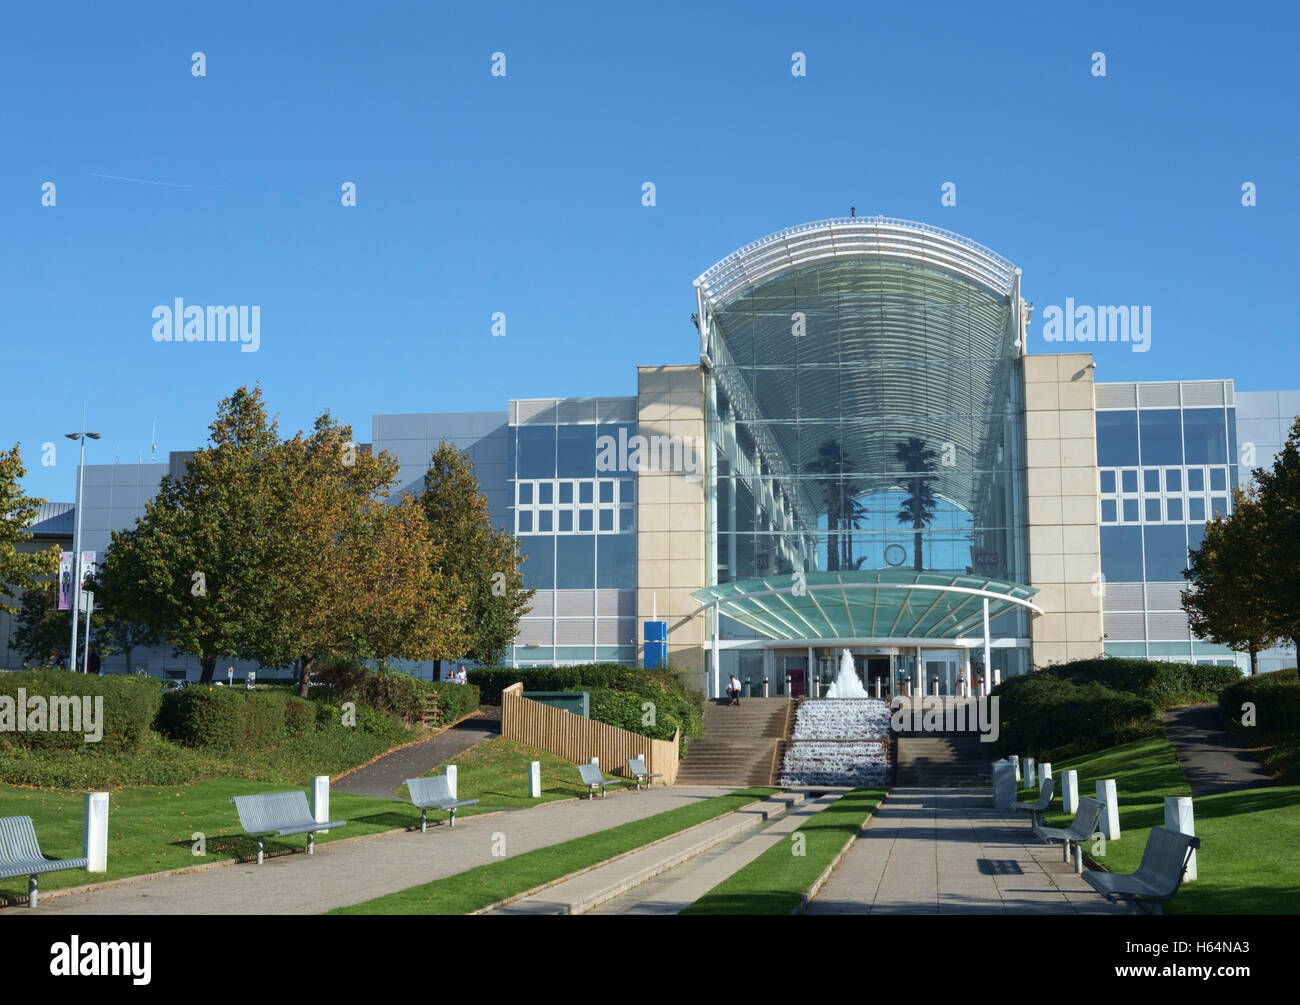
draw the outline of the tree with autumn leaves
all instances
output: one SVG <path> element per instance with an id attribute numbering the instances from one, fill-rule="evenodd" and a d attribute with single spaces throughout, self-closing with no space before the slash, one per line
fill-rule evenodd
<path id="1" fill-rule="evenodd" d="M 474 647 L 473 601 L 449 568 L 448 555 L 461 544 L 435 532 L 419 499 L 389 497 L 399 465 L 386 454 L 373 455 L 355 444 L 351 429 L 323 413 L 310 432 L 283 439 L 267 413 L 260 389 L 241 388 L 220 404 L 208 445 L 194 453 L 182 478 L 166 480 L 133 529 L 115 533 L 101 572 L 102 587 L 120 613 L 159 630 L 176 649 L 200 658 L 203 680 L 211 680 L 219 659 L 243 658 L 269 666 L 298 666 L 301 694 L 307 694 L 313 668 L 323 658 L 439 660 L 466 654 Z"/>

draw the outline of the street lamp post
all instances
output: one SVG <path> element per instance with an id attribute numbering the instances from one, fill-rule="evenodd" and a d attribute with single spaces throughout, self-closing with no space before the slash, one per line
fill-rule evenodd
<path id="1" fill-rule="evenodd" d="M 85 431 L 85 407 L 83 402 L 83 412 L 82 431 L 65 434 L 67 438 L 80 442 L 80 458 L 77 481 L 76 518 L 74 538 L 74 591 L 72 611 L 71 644 L 69 654 L 69 669 L 75 671 L 76 663 L 78 627 L 80 612 L 82 587 L 81 542 L 82 494 L 84 478 L 85 438 L 99 439 L 101 434 Z M 90 621 L 88 616 L 86 630 L 88 639 L 90 631 Z"/>

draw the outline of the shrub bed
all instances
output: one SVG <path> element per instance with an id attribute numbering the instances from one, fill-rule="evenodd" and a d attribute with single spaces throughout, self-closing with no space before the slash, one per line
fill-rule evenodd
<path id="1" fill-rule="evenodd" d="M 138 751 L 148 741 L 162 699 L 161 684 L 154 678 L 142 675 L 90 675 L 55 669 L 30 672 L 0 673 L 0 696 L 10 698 L 12 702 L 0 702 L 0 714 L 14 713 L 16 721 L 11 725 L 6 721 L 0 734 L 0 743 L 32 749 L 84 749 L 86 728 L 78 732 L 48 729 L 17 731 L 16 715 L 20 688 L 27 700 L 37 696 L 44 697 L 47 708 L 52 697 L 58 697 L 61 711 L 67 707 L 66 699 L 75 699 L 80 706 L 82 696 L 103 699 L 102 726 L 103 735 L 96 745 L 104 751 L 125 752 Z M 45 726 L 53 724 L 47 714 Z"/>
<path id="2" fill-rule="evenodd" d="M 1215 701 L 1220 691 L 1242 680 L 1240 669 L 1233 666 L 1217 666 L 1184 664 L 1122 658 L 1103 658 L 1075 661 L 1036 672 L 1052 674 L 1077 684 L 1099 683 L 1112 690 L 1140 695 L 1151 699 L 1161 709 L 1180 705 Z"/>
<path id="3" fill-rule="evenodd" d="M 479 689 L 474 686 L 443 682 L 424 682 L 406 673 L 384 669 L 373 670 L 358 662 L 342 662 L 327 665 L 312 674 L 313 682 L 329 688 L 339 701 L 353 701 L 390 714 L 412 726 L 427 719 L 432 727 L 453 722 L 475 710 L 479 704 Z"/>
<path id="4" fill-rule="evenodd" d="M 1245 678 L 1224 689 L 1219 696 L 1219 704 L 1225 723 L 1232 727 L 1242 728 L 1243 705 L 1250 702 L 1254 707 L 1254 727 L 1264 734 L 1300 736 L 1300 675 L 1295 668 Z"/>
<path id="5" fill-rule="evenodd" d="M 1042 671 L 1009 679 L 994 690 L 999 700 L 1000 733 L 993 750 L 998 757 L 1013 753 L 1031 755 L 1040 760 L 1052 761 L 1158 734 L 1161 730 L 1157 704 L 1148 697 L 1115 690 L 1095 681 L 1082 684 Z"/>

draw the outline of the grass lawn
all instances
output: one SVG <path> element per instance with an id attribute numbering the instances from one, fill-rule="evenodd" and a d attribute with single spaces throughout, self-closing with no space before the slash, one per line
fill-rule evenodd
<path id="1" fill-rule="evenodd" d="M 777 790 L 765 788 L 751 788 L 704 800 L 632 822 L 465 871 L 458 874 L 355 905 L 334 910 L 330 914 L 389 915 L 412 914 L 466 914 L 559 879 L 753 803 Z"/>
<path id="2" fill-rule="evenodd" d="M 92 875 L 82 870 L 43 874 L 40 889 L 51 890 L 239 858 L 253 858 L 257 841 L 243 833 L 230 796 L 305 787 L 222 777 L 186 785 L 129 787 L 110 791 L 108 873 Z M 460 816 L 584 795 L 575 766 L 562 758 L 499 738 L 478 745 L 452 759 L 458 767 L 458 794 L 463 798 L 480 798 L 480 805 L 459 810 Z M 0 816 L 32 816 L 43 853 L 48 857 L 69 858 L 82 855 L 83 793 L 74 791 L 24 788 L 0 784 Z M 408 803 L 404 785 L 398 802 L 332 791 L 330 803 L 331 819 L 348 820 L 348 826 L 316 835 L 317 843 L 419 825 L 420 813 Z M 541 800 L 527 799 L 527 766 L 532 759 L 542 761 L 543 793 Z M 306 848 L 306 835 L 265 839 L 266 854 Z M 26 878 L 0 880 L 0 896 L 26 896 Z M 206 856 L 193 855 L 194 833 L 206 836 Z M 429 821 L 446 820 L 446 812 L 430 811 Z"/>
<path id="3" fill-rule="evenodd" d="M 783 840 L 715 887 L 681 913 L 716 915 L 786 915 L 797 907 L 808 890 L 848 841 L 872 814 L 887 792 L 886 788 L 855 789 L 813 816 L 793 833 L 805 836 L 804 855 L 795 855 L 793 838 Z"/>
<path id="4" fill-rule="evenodd" d="M 1295 853 L 1300 840 L 1300 786 L 1289 785 L 1258 788 L 1194 799 L 1195 830 L 1203 845 L 1198 853 L 1198 879 L 1184 885 L 1164 910 L 1170 914 L 1251 914 L 1300 912 L 1300 862 Z M 1136 870 L 1150 827 L 1164 825 L 1163 797 L 1192 794 L 1170 744 L 1162 738 L 1149 738 L 1053 764 L 1054 777 L 1067 768 L 1079 771 L 1079 796 L 1095 796 L 1096 780 L 1116 778 L 1120 809 L 1121 840 L 1107 843 L 1104 856 L 1092 855 L 1111 872 L 1126 873 Z M 1067 826 L 1057 795 L 1054 813 L 1045 814 L 1048 826 Z"/>

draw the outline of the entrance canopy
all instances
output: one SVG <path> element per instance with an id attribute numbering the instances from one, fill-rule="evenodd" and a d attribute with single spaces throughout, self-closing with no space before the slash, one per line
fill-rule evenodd
<path id="1" fill-rule="evenodd" d="M 858 638 L 956 639 L 969 633 L 983 623 L 985 601 L 990 619 L 1018 605 L 1040 615 L 1043 611 L 1028 599 L 1038 592 L 1034 587 L 977 576 L 895 570 L 787 574 L 734 581 L 692 592 L 692 597 L 701 603 L 700 611 L 716 605 L 720 613 L 775 640 Z"/>

